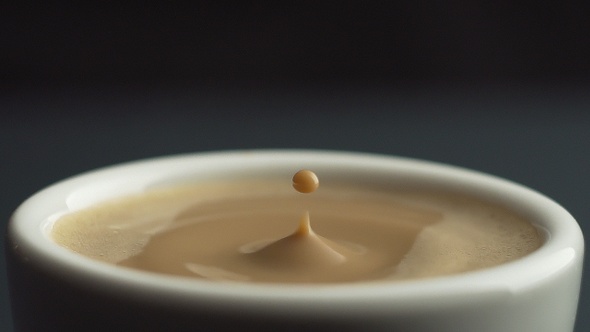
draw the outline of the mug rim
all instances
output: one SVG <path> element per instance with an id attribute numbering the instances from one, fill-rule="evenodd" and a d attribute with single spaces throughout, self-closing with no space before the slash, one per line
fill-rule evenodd
<path id="1" fill-rule="evenodd" d="M 78 283 L 112 293 L 130 294 L 146 300 L 189 305 L 204 305 L 245 312 L 283 312 L 288 307 L 291 314 L 335 314 L 354 304 L 357 315 L 377 314 L 383 310 L 409 310 L 469 299 L 469 294 L 504 294 L 518 291 L 542 283 L 556 273 L 573 264 L 583 253 L 583 239 L 579 225 L 565 209 L 548 197 L 522 185 L 491 175 L 455 166 L 417 159 L 395 156 L 343 151 L 281 149 L 277 150 L 237 150 L 193 153 L 145 159 L 102 168 L 71 177 L 49 186 L 30 197 L 17 208 L 10 220 L 8 232 L 12 245 L 18 245 L 20 253 L 49 271 Z M 93 203 L 77 198 L 85 196 L 78 191 L 93 185 L 98 199 L 113 198 L 114 188 L 121 188 L 121 183 L 125 183 L 125 190 L 119 190 L 118 196 L 144 190 L 147 184 L 162 181 L 179 181 L 168 177 L 176 172 L 203 172 L 214 167 L 217 175 L 226 172 L 238 172 L 240 168 L 269 169 L 269 164 L 275 169 L 300 169 L 301 163 L 312 168 L 329 168 L 338 173 L 353 172 L 382 178 L 397 172 L 423 176 L 423 182 L 440 181 L 439 185 L 453 186 L 455 190 L 487 197 L 536 219 L 532 222 L 545 230 L 546 239 L 540 248 L 522 258 L 490 268 L 446 276 L 391 282 L 380 281 L 337 284 L 271 284 L 227 283 L 156 274 L 119 267 L 93 260 L 72 252 L 51 241 L 47 235 L 48 218 L 56 216 L 56 208 L 61 213 Z M 160 178 L 153 174 L 165 174 L 169 176 Z"/>

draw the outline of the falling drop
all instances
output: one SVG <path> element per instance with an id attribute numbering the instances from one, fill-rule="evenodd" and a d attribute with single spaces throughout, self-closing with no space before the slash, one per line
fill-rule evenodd
<path id="1" fill-rule="evenodd" d="M 309 170 L 301 170 L 294 174 L 292 179 L 293 183 L 293 187 L 300 193 L 311 193 L 317 190 L 319 186 L 319 180 L 316 174 Z"/>

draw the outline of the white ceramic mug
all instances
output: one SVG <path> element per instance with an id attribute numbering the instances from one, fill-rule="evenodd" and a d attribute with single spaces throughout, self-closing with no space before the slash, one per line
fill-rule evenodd
<path id="1" fill-rule="evenodd" d="M 534 332 L 564 332 L 573 330 L 580 287 L 583 256 L 583 238 L 579 226 L 568 212 L 549 198 L 515 183 L 473 171 L 417 160 L 368 154 L 324 151 L 254 150 L 194 154 L 166 157 L 114 166 L 73 177 L 42 190 L 23 203 L 15 212 L 9 224 L 7 255 L 10 293 L 16 331 L 222 331 L 236 330 L 365 331 Z M 149 188 L 202 179 L 283 176 L 288 179 L 301 167 L 321 172 L 323 179 L 354 181 L 384 185 L 406 184 L 462 192 L 504 205 L 527 217 L 547 234 L 543 246 L 524 258 L 492 268 L 449 276 L 398 283 L 366 283 L 323 285 L 267 285 L 242 283 L 226 284 L 146 273 L 94 261 L 69 251 L 55 244 L 49 237 L 51 222 L 58 215 L 83 208 L 106 199 L 143 191 Z"/>

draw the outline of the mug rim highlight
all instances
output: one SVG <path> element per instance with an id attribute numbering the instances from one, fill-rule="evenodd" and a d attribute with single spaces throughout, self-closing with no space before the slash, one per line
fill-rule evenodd
<path id="1" fill-rule="evenodd" d="M 24 256 L 55 274 L 106 292 L 130 295 L 147 300 L 187 305 L 202 305 L 249 312 L 275 312 L 287 310 L 294 314 L 335 314 L 346 308 L 355 307 L 355 315 L 376 314 L 383 311 L 400 310 L 404 311 L 468 300 L 472 295 L 493 294 L 501 296 L 534 286 L 574 263 L 583 253 L 583 238 L 578 224 L 566 210 L 554 201 L 531 189 L 504 179 L 475 171 L 448 165 L 410 158 L 362 153 L 315 150 L 243 150 L 199 153 L 159 157 L 121 164 L 95 170 L 63 180 L 42 190 L 24 202 L 14 213 L 9 224 L 9 235 Z M 179 181 L 173 174 L 207 174 L 212 177 L 230 174 L 248 176 L 250 171 L 282 172 L 289 174 L 301 168 L 328 170 L 336 177 L 349 173 L 364 179 L 384 179 L 395 174 L 422 178 L 422 183 L 448 187 L 497 201 L 526 214 L 546 231 L 547 237 L 542 247 L 523 258 L 492 268 L 448 276 L 398 282 L 369 282 L 321 285 L 292 285 L 227 283 L 160 275 L 118 267 L 92 260 L 69 251 L 52 242 L 47 235 L 50 220 L 67 211 L 82 208 L 102 199 L 144 190 L 151 185 Z"/>

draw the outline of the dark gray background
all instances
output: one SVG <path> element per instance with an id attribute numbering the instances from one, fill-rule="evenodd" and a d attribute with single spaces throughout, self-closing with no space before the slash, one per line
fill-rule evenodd
<path id="1" fill-rule="evenodd" d="M 154 156 L 225 149 L 278 148 L 314 148 L 373 152 L 427 159 L 472 168 L 514 180 L 544 193 L 569 209 L 588 235 L 590 228 L 590 211 L 587 203 L 590 190 L 590 52 L 588 12 L 582 5 L 544 3 L 528 6 L 511 2 L 451 1 L 422 5 L 411 2 L 338 2 L 338 7 L 323 3 L 269 4 L 199 1 L 188 3 L 139 6 L 130 2 L 114 5 L 101 4 L 68 6 L 26 2 L 4 6 L 0 11 L 0 209 L 2 242 L 6 222 L 18 204 L 39 189 L 68 176 L 110 164 Z M 4 261 L 0 254 L 0 331 L 11 331 Z M 580 312 L 590 311 L 590 280 L 586 272 Z M 576 331 L 588 331 L 590 319 L 580 313 Z"/>

